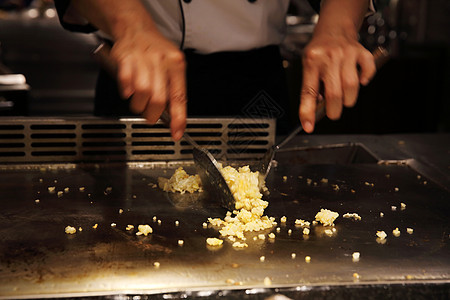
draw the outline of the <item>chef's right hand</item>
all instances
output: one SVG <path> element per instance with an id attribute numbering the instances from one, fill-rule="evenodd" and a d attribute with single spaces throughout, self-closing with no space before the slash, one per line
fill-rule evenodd
<path id="1" fill-rule="evenodd" d="M 130 109 L 134 112 L 142 115 L 149 123 L 154 124 L 168 106 L 171 118 L 171 133 L 174 140 L 179 140 L 183 135 L 186 125 L 186 105 L 187 101 L 186 94 L 185 61 L 183 52 L 160 34 L 145 32 L 134 32 L 115 41 L 110 54 L 112 59 L 116 61 L 118 81 L 121 92 L 123 98 L 127 99 L 131 97 L 130 104 Z"/>

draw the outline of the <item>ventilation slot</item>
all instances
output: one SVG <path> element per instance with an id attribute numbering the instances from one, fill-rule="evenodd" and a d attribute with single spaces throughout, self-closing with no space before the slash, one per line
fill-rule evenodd
<path id="1" fill-rule="evenodd" d="M 127 135 L 124 133 L 83 133 L 82 136 L 83 138 L 90 139 L 100 139 L 118 138 L 123 138 Z"/>
<path id="2" fill-rule="evenodd" d="M 30 145 L 33 147 L 40 148 L 53 148 L 51 147 L 57 148 L 61 147 L 64 148 L 71 147 L 75 147 L 76 145 L 76 143 L 72 142 L 34 142 Z"/>
<path id="3" fill-rule="evenodd" d="M 31 138 L 34 139 L 72 139 L 76 138 L 76 134 L 70 133 L 37 133 L 35 134 L 31 134 Z"/>
<path id="4" fill-rule="evenodd" d="M 25 144 L 23 143 L 4 143 L 0 142 L 0 149 L 3 148 L 21 148 L 25 147 Z"/>
<path id="5" fill-rule="evenodd" d="M 24 137 L 24 135 L 22 134 L 0 134 L 0 139 L 23 139 Z"/>
<path id="6" fill-rule="evenodd" d="M 228 135 L 230 137 L 266 137 L 270 134 L 268 132 L 264 132 L 250 131 L 251 132 L 243 131 L 232 131 L 234 132 L 229 132 Z"/>
<path id="7" fill-rule="evenodd" d="M 163 149 L 159 150 L 155 149 L 149 149 L 147 150 L 133 150 L 132 153 L 134 155 L 171 155 L 175 154 L 175 151 L 173 150 Z"/>
<path id="8" fill-rule="evenodd" d="M 116 155 L 121 156 L 126 155 L 126 150 L 89 150 L 81 152 L 83 155 L 92 156 L 114 156 Z"/>
<path id="9" fill-rule="evenodd" d="M 223 125 L 219 123 L 204 123 L 196 124 L 192 123 L 186 125 L 186 128 L 199 129 L 219 129 L 223 127 Z"/>
<path id="10" fill-rule="evenodd" d="M 232 146 L 253 145 L 260 146 L 264 146 L 268 145 L 268 141 L 264 140 L 234 140 L 232 141 L 228 141 L 227 144 Z"/>
<path id="11" fill-rule="evenodd" d="M 22 125 L 0 125 L 0 130 L 23 130 L 24 128 L 24 126 Z"/>
<path id="12" fill-rule="evenodd" d="M 127 125 L 123 124 L 84 124 L 83 126 L 82 124 L 82 129 L 87 130 L 98 130 L 102 129 L 106 130 L 117 129 L 125 129 Z"/>
<path id="13" fill-rule="evenodd" d="M 32 151 L 31 154 L 33 156 L 38 156 L 40 157 L 47 156 L 51 157 L 56 156 L 74 156 L 76 155 L 76 151 Z"/>
<path id="14" fill-rule="evenodd" d="M 15 152 L 11 151 L 3 152 L 0 151 L 0 157 L 21 157 L 25 156 L 25 152 L 21 152 L 17 151 Z"/>
<path id="15" fill-rule="evenodd" d="M 188 132 L 189 136 L 194 137 L 219 137 L 223 134 L 219 132 Z"/>
<path id="16" fill-rule="evenodd" d="M 266 123 L 243 123 L 245 124 L 231 123 L 233 124 L 229 124 L 228 127 L 230 129 L 266 129 L 270 127 L 270 125 Z"/>
<path id="17" fill-rule="evenodd" d="M 137 142 L 132 142 L 132 146 L 174 146 L 175 144 L 174 142 L 168 141 L 135 141 Z"/>
<path id="18" fill-rule="evenodd" d="M 152 125 L 148 124 L 132 124 L 131 128 L 136 129 L 160 129 L 162 128 L 167 129 L 167 127 L 162 124 L 156 124 Z"/>
<path id="19" fill-rule="evenodd" d="M 170 132 L 142 132 L 137 133 L 133 133 L 132 136 L 133 137 L 137 138 L 154 137 L 166 137 L 170 138 L 171 136 Z"/>
<path id="20" fill-rule="evenodd" d="M 33 125 L 32 125 L 29 127 L 33 130 L 74 130 L 76 127 L 76 125 L 68 124 L 38 124 L 40 125 L 35 124 Z"/>
<path id="21" fill-rule="evenodd" d="M 104 141 L 106 142 L 83 142 L 83 147 L 99 147 L 103 148 L 108 147 L 122 147 L 126 146 L 126 143 L 124 142 L 108 142 Z"/>
<path id="22" fill-rule="evenodd" d="M 219 140 L 203 140 L 205 141 L 194 140 L 197 144 L 201 146 L 216 145 L 222 145 L 222 142 Z M 188 142 L 184 141 L 183 141 L 179 143 L 183 146 L 191 146 Z"/>

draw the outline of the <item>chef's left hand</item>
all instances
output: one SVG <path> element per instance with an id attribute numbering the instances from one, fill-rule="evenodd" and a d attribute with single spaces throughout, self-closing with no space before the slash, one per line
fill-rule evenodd
<path id="1" fill-rule="evenodd" d="M 310 133 L 314 130 L 316 105 L 319 95 L 322 91 L 320 87 L 323 83 L 323 94 L 326 102 L 326 113 L 328 117 L 333 120 L 339 119 L 341 115 L 343 107 L 351 107 L 355 105 L 359 90 L 359 85 L 367 85 L 376 72 L 376 69 L 373 55 L 360 44 L 355 38 L 342 35 L 337 35 L 325 33 L 315 35 L 311 41 L 305 49 L 303 57 L 303 81 L 301 91 L 301 99 L 299 111 L 300 120 L 305 131 Z"/>

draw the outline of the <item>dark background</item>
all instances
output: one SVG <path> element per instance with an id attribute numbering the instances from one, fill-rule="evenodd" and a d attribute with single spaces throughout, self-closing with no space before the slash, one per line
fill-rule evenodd
<path id="1" fill-rule="evenodd" d="M 388 1 L 378 1 L 378 12 L 367 19 L 360 33 L 361 41 L 370 51 L 381 44 L 391 52 L 391 58 L 368 86 L 362 88 L 357 105 L 353 108 L 344 110 L 342 118 L 338 121 L 323 120 L 317 125 L 316 133 L 375 133 L 450 132 L 450 19 L 450 2 L 446 0 L 426 0 Z M 29 88 L 25 93 L 6 93 L 0 90 L 0 101 L 26 97 L 27 108 L 19 114 L 34 116 L 92 116 L 94 91 L 98 65 L 91 55 L 97 44 L 95 36 L 68 32 L 62 29 L 59 23 L 51 1 L 26 1 L 0 0 L 0 72 L 25 74 Z M 293 127 L 297 122 L 298 98 L 301 81 L 301 52 L 311 36 L 317 16 L 305 0 L 292 1 L 288 19 L 288 35 L 282 47 L 288 79 L 292 109 L 288 112 Z M 0 110 L 0 115 L 9 115 L 8 111 Z"/>

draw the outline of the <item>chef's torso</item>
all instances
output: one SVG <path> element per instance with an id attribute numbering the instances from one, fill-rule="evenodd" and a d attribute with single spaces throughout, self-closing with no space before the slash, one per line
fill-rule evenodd
<path id="1" fill-rule="evenodd" d="M 285 18 L 290 0 L 258 0 L 254 1 L 240 0 L 141 0 L 152 16 L 162 34 L 184 49 L 193 49 L 197 52 L 205 54 L 222 51 L 238 51 L 249 50 L 266 46 L 280 44 L 284 37 L 286 27 Z"/>
<path id="2" fill-rule="evenodd" d="M 151 15 L 161 33 L 167 38 L 183 49 L 194 49 L 197 53 L 206 54 L 224 51 L 243 51 L 261 48 L 268 45 L 278 45 L 283 41 L 286 29 L 286 15 L 289 5 L 289 0 L 140 0 Z M 63 22 L 83 26 L 89 23 L 76 12 L 70 5 L 64 13 Z M 374 0 L 370 0 L 368 14 L 375 12 Z M 101 37 L 109 38 L 103 32 L 97 32 Z"/>

